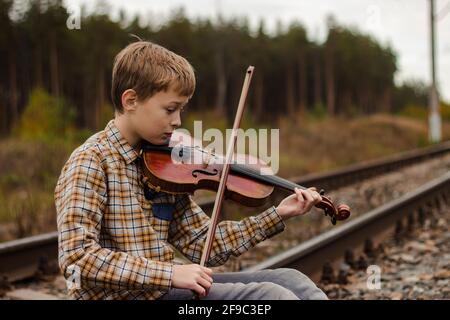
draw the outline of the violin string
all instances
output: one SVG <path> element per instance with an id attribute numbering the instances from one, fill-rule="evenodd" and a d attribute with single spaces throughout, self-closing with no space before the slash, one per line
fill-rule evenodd
<path id="1" fill-rule="evenodd" d="M 188 152 L 189 152 L 193 149 L 196 151 L 203 153 L 212 155 L 213 156 L 217 156 L 213 153 L 209 153 L 203 150 L 198 147 L 187 146 L 177 147 L 159 146 L 155 146 L 147 145 L 143 148 L 146 148 L 150 150 L 160 151 L 169 152 L 173 152 L 171 151 L 175 148 Z"/>

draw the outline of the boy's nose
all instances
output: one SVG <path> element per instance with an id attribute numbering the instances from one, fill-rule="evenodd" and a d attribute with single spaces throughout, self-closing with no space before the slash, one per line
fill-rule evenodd
<path id="1" fill-rule="evenodd" d="M 171 125 L 176 128 L 181 126 L 181 118 L 179 113 L 177 113 L 175 117 L 172 120 Z"/>

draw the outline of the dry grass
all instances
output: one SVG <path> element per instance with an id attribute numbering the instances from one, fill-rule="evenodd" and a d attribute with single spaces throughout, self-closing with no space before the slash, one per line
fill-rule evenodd
<path id="1" fill-rule="evenodd" d="M 365 160 L 374 159 L 407 150 L 427 145 L 427 124 L 413 119 L 380 114 L 368 117 L 350 120 L 337 118 L 329 118 L 313 121 L 305 121 L 308 119 L 298 119 L 295 123 L 282 119 L 279 124 L 280 130 L 280 175 L 286 177 L 307 173 L 325 171 Z M 443 139 L 450 139 L 450 124 L 446 123 L 443 127 Z"/>
<path id="2" fill-rule="evenodd" d="M 69 154 L 69 145 L 52 144 L 34 141 L 25 141 L 13 138 L 0 141 L 0 200 L 2 204 L 0 208 L 0 222 L 3 226 L 0 230 L 0 241 L 12 238 L 18 238 L 48 231 L 55 230 L 56 226 L 53 193 L 60 171 Z"/>

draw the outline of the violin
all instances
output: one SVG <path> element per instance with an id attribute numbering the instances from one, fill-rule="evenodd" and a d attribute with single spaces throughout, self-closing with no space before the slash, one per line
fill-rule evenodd
<path id="1" fill-rule="evenodd" d="M 179 145 L 172 147 L 168 145 L 153 145 L 145 142 L 142 147 L 142 166 L 144 177 L 144 182 L 149 187 L 157 192 L 162 191 L 175 194 L 186 193 L 193 193 L 197 190 L 204 189 L 214 191 L 218 189 L 223 168 L 223 157 L 203 149 L 198 146 L 187 146 Z M 243 205 L 254 207 L 263 205 L 277 187 L 291 192 L 295 192 L 294 188 L 305 189 L 307 188 L 275 175 L 261 174 L 270 168 L 261 161 L 249 162 L 249 155 L 239 161 L 233 161 L 230 165 L 224 196 Z M 314 206 L 323 210 L 325 215 L 329 216 L 333 225 L 338 221 L 347 219 L 351 213 L 348 205 L 342 204 L 336 207 L 330 198 L 324 196 L 324 191 L 320 190 L 322 200 Z M 194 161 L 194 159 L 201 159 L 201 161 Z"/>

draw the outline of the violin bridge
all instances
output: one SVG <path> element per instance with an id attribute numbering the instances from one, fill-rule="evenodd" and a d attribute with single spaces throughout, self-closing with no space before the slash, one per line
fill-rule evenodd
<path id="1" fill-rule="evenodd" d="M 203 164 L 203 168 L 206 169 L 209 165 L 212 154 L 210 149 L 206 150 L 208 152 L 204 159 Z"/>

